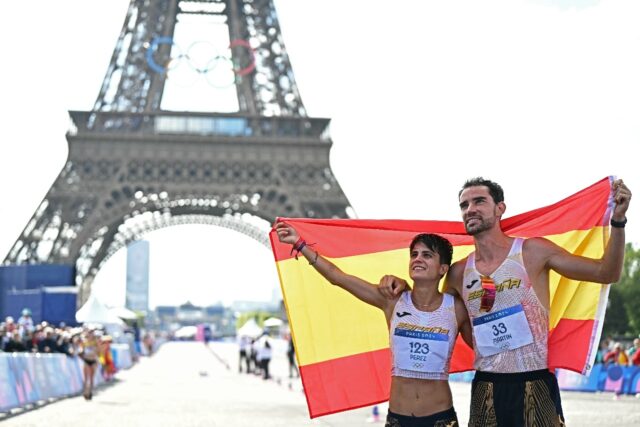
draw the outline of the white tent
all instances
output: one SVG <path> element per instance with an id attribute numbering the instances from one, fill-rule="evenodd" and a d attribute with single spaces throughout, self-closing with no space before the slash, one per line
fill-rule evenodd
<path id="1" fill-rule="evenodd" d="M 120 325 L 124 322 L 118 317 L 110 312 L 108 308 L 97 299 L 94 295 L 90 295 L 90 296 L 84 305 L 77 311 L 75 316 L 77 321 L 82 323 L 109 324 L 116 324 Z"/>
<path id="2" fill-rule="evenodd" d="M 282 326 L 284 322 L 280 319 L 278 318 L 272 317 L 267 319 L 266 319 L 263 324 L 264 327 L 278 327 Z"/>
<path id="3" fill-rule="evenodd" d="M 243 326 L 237 330 L 236 335 L 239 336 L 247 336 L 253 338 L 259 337 L 263 333 L 263 329 L 258 326 L 255 320 L 252 318 L 247 320 Z"/>

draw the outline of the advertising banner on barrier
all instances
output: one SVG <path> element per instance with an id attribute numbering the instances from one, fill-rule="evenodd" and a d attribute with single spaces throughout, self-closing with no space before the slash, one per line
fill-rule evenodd
<path id="1" fill-rule="evenodd" d="M 84 362 L 78 357 L 72 357 L 60 354 L 4 353 L 0 353 L 0 412 L 6 412 L 12 409 L 52 398 L 57 398 L 76 394 L 82 392 Z M 116 346 L 116 352 L 121 364 L 119 368 L 125 369 L 131 366 L 131 356 L 128 345 Z M 102 371 L 99 367 L 94 374 L 94 387 L 104 383 Z"/>
<path id="2" fill-rule="evenodd" d="M 609 365 L 595 364 L 591 371 L 591 374 L 586 376 L 570 371 L 562 369 L 558 369 L 556 373 L 560 390 L 587 392 L 593 392 L 600 391 L 634 395 L 640 393 L 640 366 L 631 366 Z M 450 381 L 459 382 L 472 382 L 475 371 L 467 371 L 469 372 L 450 374 Z"/>
<path id="3" fill-rule="evenodd" d="M 558 383 L 561 390 L 584 391 L 597 391 L 597 382 L 603 365 L 596 364 L 593 368 L 590 375 L 586 376 L 570 371 L 559 369 L 557 372 Z"/>
<path id="4" fill-rule="evenodd" d="M 39 400 L 46 399 L 54 396 L 54 392 L 51 383 L 46 367 L 46 362 L 48 359 L 48 355 L 36 354 L 36 357 L 27 359 L 29 368 L 32 374 L 32 377 L 34 384 L 38 390 L 39 396 L 38 395 Z"/>
<path id="5" fill-rule="evenodd" d="M 56 356 L 59 356 L 50 354 L 48 355 L 44 355 L 43 360 L 50 393 L 49 397 L 54 397 L 68 394 L 67 393 L 67 380 L 61 373 L 59 367 L 60 361 L 64 359 Z"/>
<path id="6" fill-rule="evenodd" d="M 560 390 L 588 391 L 590 392 L 601 391 L 615 392 L 619 394 L 635 394 L 640 393 L 640 366 L 601 365 L 597 363 L 589 376 L 584 376 L 565 370 L 558 370 L 557 374 Z"/>
<path id="7" fill-rule="evenodd" d="M 5 355 L 0 355 L 0 412 L 5 412 L 12 408 L 19 406 L 19 402 L 14 385 L 16 381 L 13 370 L 11 368 L 9 362 L 9 357 L 2 357 Z"/>
<path id="8" fill-rule="evenodd" d="M 15 390 L 20 406 L 30 403 L 37 402 L 39 399 L 39 393 L 34 382 L 32 374 L 32 370 L 29 365 L 29 359 L 34 359 L 34 357 L 29 358 L 26 354 L 17 354 L 15 353 L 8 357 L 10 369 L 12 370 L 15 380 Z"/>
<path id="9" fill-rule="evenodd" d="M 128 344 L 112 344 L 111 347 L 112 356 L 116 367 L 118 370 L 130 368 L 133 365 L 130 348 Z"/>
<path id="10" fill-rule="evenodd" d="M 71 395 L 81 392 L 83 383 L 82 360 L 77 357 L 70 357 L 59 354 L 43 354 L 14 353 L 10 354 L 0 354 L 0 412 L 5 412 L 11 409 L 53 398 Z M 93 384 L 97 385 L 103 382 L 101 371 L 97 369 Z"/>
<path id="11" fill-rule="evenodd" d="M 67 357 L 56 359 L 58 363 L 58 369 L 65 383 L 62 390 L 65 395 L 70 395 L 78 393 L 82 391 L 82 373 L 80 366 L 79 359 L 76 357 Z"/>

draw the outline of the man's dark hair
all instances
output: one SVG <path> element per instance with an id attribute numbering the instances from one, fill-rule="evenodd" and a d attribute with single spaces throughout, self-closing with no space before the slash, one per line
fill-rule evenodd
<path id="1" fill-rule="evenodd" d="M 453 252 L 453 248 L 449 240 L 435 234 L 430 234 L 422 233 L 424 234 L 419 234 L 414 237 L 410 245 L 410 251 L 412 251 L 417 243 L 422 243 L 431 250 L 439 254 L 440 258 L 440 263 L 450 266 L 451 264 Z"/>
<path id="2" fill-rule="evenodd" d="M 466 188 L 479 186 L 483 186 L 487 187 L 491 196 L 493 200 L 496 204 L 504 201 L 504 193 L 502 187 L 497 183 L 490 180 L 485 179 L 481 177 L 476 177 L 466 181 L 462 188 L 459 192 L 458 196 L 459 198 L 461 194 Z"/>

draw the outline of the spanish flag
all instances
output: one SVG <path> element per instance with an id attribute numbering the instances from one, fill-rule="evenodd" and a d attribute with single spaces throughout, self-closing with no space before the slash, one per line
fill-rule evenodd
<path id="1" fill-rule="evenodd" d="M 382 311 L 360 301 L 345 291 L 329 283 L 303 258 L 296 260 L 291 253 L 291 246 L 280 243 L 273 230 L 270 235 L 303 383 L 311 418 L 383 402 L 389 399 L 391 366 L 387 325 Z M 437 233 L 449 239 L 454 246 L 454 261 L 464 258 L 473 250 L 473 238 L 467 235 L 461 222 L 436 221 L 315 219 L 279 218 L 295 227 L 309 244 L 344 271 L 376 284 L 384 274 L 391 274 L 408 279 L 409 243 L 417 233 Z M 593 258 L 601 258 L 609 236 L 608 228 L 613 202 L 611 187 L 613 177 L 609 177 L 557 203 L 502 220 L 502 227 L 506 234 L 516 237 L 545 237 L 575 254 Z M 549 367 L 569 369 L 584 374 L 591 369 L 601 332 L 609 286 L 568 280 L 552 272 L 550 279 L 551 307 L 549 341 Z M 472 370 L 473 352 L 458 338 L 451 365 L 451 372 Z"/>

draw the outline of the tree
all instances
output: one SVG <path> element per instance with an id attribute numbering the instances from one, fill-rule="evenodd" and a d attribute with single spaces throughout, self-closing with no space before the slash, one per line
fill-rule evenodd
<path id="1" fill-rule="evenodd" d="M 625 249 L 625 258 L 622 277 L 617 286 L 620 286 L 621 293 L 624 299 L 624 307 L 629 320 L 629 328 L 627 332 L 636 337 L 640 332 L 640 248 L 635 249 L 631 243 L 628 243 Z"/>
<path id="2" fill-rule="evenodd" d="M 609 296 L 603 329 L 602 336 L 618 336 L 625 335 L 628 329 L 629 321 L 624 303 L 624 298 L 620 289 L 617 285 L 613 285 L 610 289 Z"/>
<path id="3" fill-rule="evenodd" d="M 603 335 L 619 335 L 638 336 L 640 333 L 640 304 L 640 248 L 635 250 L 631 243 L 627 243 L 625 250 L 625 256 L 622 274 L 620 281 L 612 285 L 610 292 L 609 301 L 603 328 Z"/>

